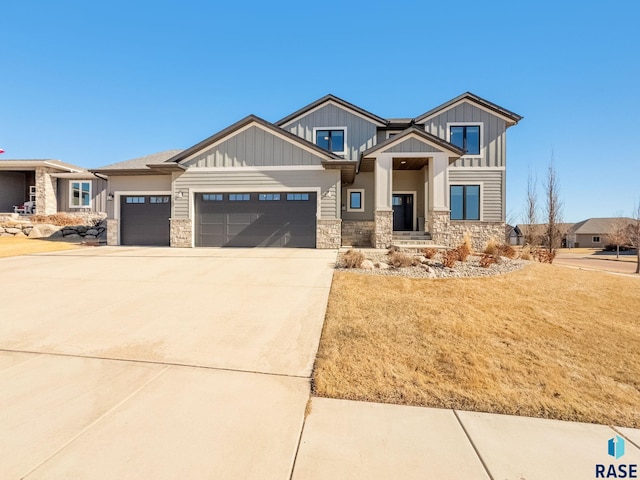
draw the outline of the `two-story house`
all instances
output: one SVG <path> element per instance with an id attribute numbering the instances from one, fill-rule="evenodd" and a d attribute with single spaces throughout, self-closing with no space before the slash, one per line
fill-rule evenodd
<path id="1" fill-rule="evenodd" d="M 251 115 L 186 150 L 165 152 L 96 169 L 94 173 L 107 179 L 108 244 L 167 245 L 182 247 L 233 246 L 262 246 L 336 248 L 344 244 L 384 248 L 393 243 L 394 233 L 411 232 L 410 238 L 431 238 L 437 245 L 456 245 L 468 231 L 478 249 L 491 238 L 504 238 L 505 208 L 506 130 L 523 117 L 467 92 L 414 118 L 383 118 L 329 94 L 273 124 Z"/>

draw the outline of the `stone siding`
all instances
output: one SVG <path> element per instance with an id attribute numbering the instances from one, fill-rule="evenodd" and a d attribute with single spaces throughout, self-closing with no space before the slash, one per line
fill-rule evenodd
<path id="1" fill-rule="evenodd" d="M 119 245 L 118 236 L 119 238 L 119 221 L 116 219 L 107 219 L 107 245 L 113 245 L 111 246 Z"/>
<path id="2" fill-rule="evenodd" d="M 450 233 L 450 213 L 447 209 L 446 211 L 430 211 L 428 217 L 428 231 L 431 235 L 432 240 L 436 245 L 451 246 Z"/>
<path id="3" fill-rule="evenodd" d="M 380 249 L 387 248 L 392 244 L 393 230 L 393 210 L 377 210 L 375 213 L 375 220 L 374 243 L 373 247 Z"/>
<path id="4" fill-rule="evenodd" d="M 28 218 L 11 218 L 3 215 L 0 219 L 0 237 L 8 237 L 12 236 L 17 237 L 40 238 L 63 238 L 66 240 L 91 240 L 97 242 L 104 241 L 106 237 L 106 231 L 107 225 L 104 219 L 98 219 L 83 222 L 79 220 L 77 224 L 65 226 L 56 225 L 49 223 L 34 223 Z"/>
<path id="5" fill-rule="evenodd" d="M 341 245 L 341 225 L 342 221 L 339 219 L 318 219 L 316 229 L 316 248 L 321 249 L 330 249 L 339 248 Z"/>
<path id="6" fill-rule="evenodd" d="M 484 222 L 462 221 L 451 221 L 449 228 L 449 246 L 455 246 L 462 243 L 466 232 L 470 234 L 472 241 L 473 249 L 477 251 L 483 251 L 489 241 L 493 239 L 496 243 L 504 243 L 505 239 L 505 222 Z"/>
<path id="7" fill-rule="evenodd" d="M 192 248 L 192 221 L 188 218 L 185 219 L 181 218 L 170 218 L 170 246 L 173 247 Z"/>
<path id="8" fill-rule="evenodd" d="M 342 246 L 350 246 L 371 247 L 373 244 L 373 240 L 375 229 L 375 221 L 366 221 L 344 220 L 342 222 Z"/>
<path id="9" fill-rule="evenodd" d="M 36 214 L 41 215 L 51 215 L 57 213 L 57 180 L 50 175 L 54 170 L 44 167 L 36 167 L 35 173 L 36 185 Z"/>

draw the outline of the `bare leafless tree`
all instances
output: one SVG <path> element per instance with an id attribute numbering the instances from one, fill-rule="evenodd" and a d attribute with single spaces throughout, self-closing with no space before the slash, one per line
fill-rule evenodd
<path id="1" fill-rule="evenodd" d="M 563 233 L 560 231 L 562 215 L 562 203 L 559 196 L 559 182 L 554 163 L 554 156 L 552 152 L 551 161 L 548 166 L 547 173 L 544 184 L 545 198 L 545 205 L 546 223 L 544 235 L 545 246 L 552 252 L 556 249 L 560 247 Z"/>
<path id="2" fill-rule="evenodd" d="M 607 243 L 616 246 L 616 257 L 619 258 L 620 246 L 630 244 L 629 240 L 630 228 L 628 219 L 625 219 L 620 215 L 613 220 L 606 235 Z"/>
<path id="3" fill-rule="evenodd" d="M 522 232 L 524 237 L 524 243 L 531 246 L 539 244 L 539 233 L 536 228 L 537 221 L 538 207 L 537 184 L 536 179 L 529 170 L 527 182 L 527 192 L 524 218 L 524 222 L 527 226 L 525 231 Z"/>

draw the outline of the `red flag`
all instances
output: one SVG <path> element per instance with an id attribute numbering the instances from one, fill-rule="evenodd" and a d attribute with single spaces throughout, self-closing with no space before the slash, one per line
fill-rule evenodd
<path id="1" fill-rule="evenodd" d="M 0 154 L 1 154 L 5 152 L 4 150 L 0 148 Z"/>

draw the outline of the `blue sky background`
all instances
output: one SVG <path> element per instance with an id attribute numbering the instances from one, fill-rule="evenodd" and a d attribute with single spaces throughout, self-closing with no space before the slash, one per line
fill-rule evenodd
<path id="1" fill-rule="evenodd" d="M 507 210 L 510 221 L 521 223 L 528 171 L 536 173 L 540 185 L 553 152 L 567 221 L 629 213 L 640 198 L 640 118 L 640 26 L 640 4 L 636 1 L 594 2 L 525 1 L 387 2 L 370 1 L 308 2 L 119 1 L 104 2 L 4 0 L 0 7 L 0 145 L 6 152 L 2 158 L 54 158 L 90 168 L 173 148 L 186 148 L 251 113 L 273 122 L 329 92 L 383 117 L 414 117 L 468 90 L 526 117 L 508 132 L 508 165 Z"/>

